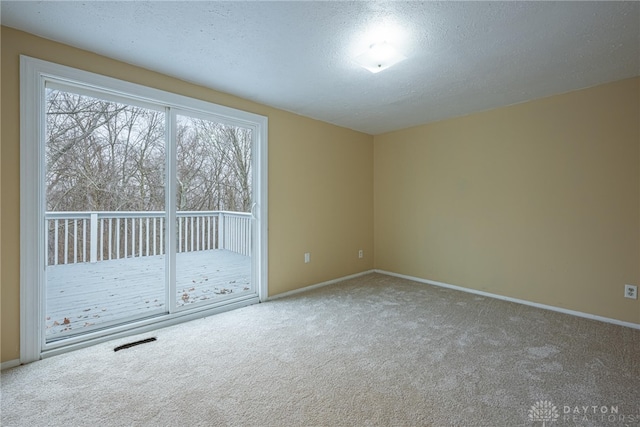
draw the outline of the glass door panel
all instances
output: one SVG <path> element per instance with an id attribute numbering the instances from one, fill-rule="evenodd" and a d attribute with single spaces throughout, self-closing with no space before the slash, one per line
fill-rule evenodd
<path id="1" fill-rule="evenodd" d="M 210 304 L 240 296 L 257 293 L 251 279 L 252 264 L 251 260 L 252 224 L 252 133 L 251 129 L 221 123 L 213 119 L 177 114 L 176 122 L 176 308 L 186 308 L 195 304 Z"/>
<path id="2" fill-rule="evenodd" d="M 85 91 L 51 86 L 46 89 L 45 191 L 46 205 L 46 244 L 45 337 L 47 342 L 167 312 L 165 268 L 165 175 L 166 153 L 164 111 L 138 106 Z"/>

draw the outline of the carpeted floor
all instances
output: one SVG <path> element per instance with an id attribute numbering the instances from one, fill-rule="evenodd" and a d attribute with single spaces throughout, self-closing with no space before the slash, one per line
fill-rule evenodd
<path id="1" fill-rule="evenodd" d="M 1 426 L 433 426 L 640 426 L 640 331 L 377 274 L 371 274 L 334 285 L 145 334 L 98 345 L 1 372 Z M 154 336 L 158 340 L 114 353 L 113 348 L 121 344 Z"/>

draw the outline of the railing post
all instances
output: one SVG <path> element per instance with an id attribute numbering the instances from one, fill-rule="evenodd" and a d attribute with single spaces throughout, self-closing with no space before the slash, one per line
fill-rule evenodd
<path id="1" fill-rule="evenodd" d="M 90 229 L 91 233 L 90 242 L 90 263 L 97 263 L 98 234 L 98 217 L 97 213 L 91 213 L 90 218 Z"/>
<path id="2" fill-rule="evenodd" d="M 217 215 L 219 215 L 218 224 L 218 249 L 225 249 L 225 216 L 223 212 L 221 212 Z"/>

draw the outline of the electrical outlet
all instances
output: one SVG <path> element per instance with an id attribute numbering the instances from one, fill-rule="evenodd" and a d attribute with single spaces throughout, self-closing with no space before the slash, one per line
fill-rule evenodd
<path id="1" fill-rule="evenodd" d="M 625 285 L 625 298 L 636 299 L 638 298 L 638 291 L 637 286 L 633 285 L 627 285 L 629 284 Z"/>
<path id="2" fill-rule="evenodd" d="M 304 261 L 305 263 L 309 263 L 310 261 L 310 253 L 305 253 L 304 256 Z"/>
<path id="3" fill-rule="evenodd" d="M 363 251 L 362 249 L 358 251 L 358 258 L 363 258 Z"/>

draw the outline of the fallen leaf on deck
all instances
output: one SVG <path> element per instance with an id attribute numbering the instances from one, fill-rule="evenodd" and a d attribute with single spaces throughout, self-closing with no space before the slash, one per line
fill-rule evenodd
<path id="1" fill-rule="evenodd" d="M 69 324 L 71 323 L 70 319 L 69 319 L 65 317 L 63 321 L 63 324 Z"/>

